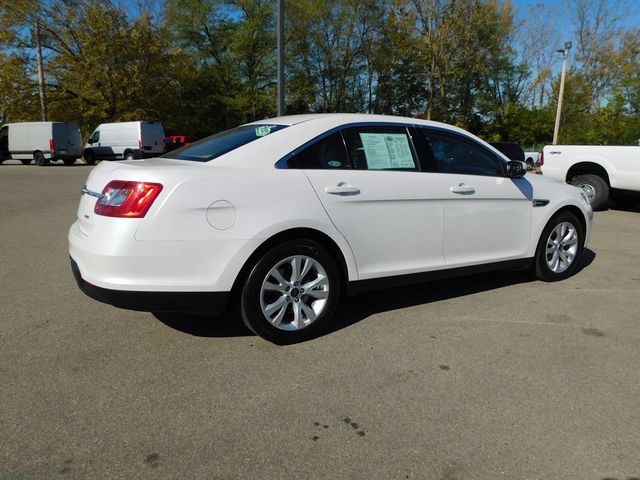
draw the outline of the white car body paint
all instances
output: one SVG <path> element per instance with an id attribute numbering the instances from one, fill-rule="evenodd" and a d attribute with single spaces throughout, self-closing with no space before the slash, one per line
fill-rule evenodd
<path id="1" fill-rule="evenodd" d="M 164 187 L 144 218 L 115 218 L 94 214 L 95 196 L 82 195 L 76 220 L 69 232 L 69 252 L 83 280 L 102 289 L 136 292 L 229 292 L 249 258 L 265 241 L 284 231 L 303 228 L 316 231 L 333 239 L 344 259 L 348 281 L 364 280 L 533 257 L 542 231 L 549 220 L 561 207 L 579 208 L 585 222 L 585 246 L 593 214 L 580 189 L 536 175 L 513 178 L 426 172 L 350 170 L 308 170 L 275 168 L 276 162 L 327 131 L 346 125 L 373 122 L 411 126 L 431 126 L 465 136 L 506 160 L 497 150 L 462 129 L 434 122 L 406 118 L 353 114 L 320 114 L 277 118 L 253 123 L 291 125 L 204 163 L 166 158 L 101 163 L 90 172 L 86 188 L 100 193 L 112 179 L 159 183 Z M 211 217 L 217 201 L 234 211 L 233 222 L 223 220 L 218 229 Z M 358 188 L 359 194 L 344 196 L 328 194 L 327 189 L 342 183 Z M 457 187 L 470 187 L 472 193 L 455 193 Z M 535 199 L 548 202 L 545 206 L 533 207 Z"/>

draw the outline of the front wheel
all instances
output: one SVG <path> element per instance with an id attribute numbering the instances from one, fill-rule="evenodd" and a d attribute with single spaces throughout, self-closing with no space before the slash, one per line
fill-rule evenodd
<path id="1" fill-rule="evenodd" d="M 242 318 L 247 327 L 260 336 L 275 343 L 291 343 L 306 340 L 318 334 L 331 319 L 338 305 L 341 291 L 341 277 L 335 260 L 319 243 L 309 240 L 296 240 L 284 243 L 271 249 L 258 261 L 248 276 L 241 293 L 240 308 Z"/>
<path id="2" fill-rule="evenodd" d="M 586 174 L 582 175 L 579 175 L 573 178 L 570 183 L 575 186 L 581 188 L 588 198 L 592 208 L 596 210 L 603 207 L 608 200 L 609 192 L 609 187 L 606 181 L 600 176 L 593 174 Z"/>
<path id="3" fill-rule="evenodd" d="M 585 234 L 581 224 L 573 213 L 566 211 L 556 214 L 545 227 L 540 238 L 536 252 L 535 261 L 535 276 L 544 281 L 558 281 L 568 278 L 576 272 L 583 251 L 584 239 Z"/>

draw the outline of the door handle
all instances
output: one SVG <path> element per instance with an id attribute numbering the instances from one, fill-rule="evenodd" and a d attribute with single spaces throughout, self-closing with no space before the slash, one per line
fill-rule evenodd
<path id="1" fill-rule="evenodd" d="M 329 186 L 325 187 L 325 192 L 329 194 L 345 196 L 356 195 L 360 193 L 360 189 L 358 187 L 352 186 L 345 182 L 341 182 L 334 186 Z"/>
<path id="2" fill-rule="evenodd" d="M 450 191 L 457 194 L 462 195 L 470 195 L 475 193 L 475 188 L 462 183 L 457 186 L 450 187 Z"/>

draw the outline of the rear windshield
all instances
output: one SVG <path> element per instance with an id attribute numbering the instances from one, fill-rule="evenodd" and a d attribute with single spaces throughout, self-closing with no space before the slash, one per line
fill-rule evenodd
<path id="1" fill-rule="evenodd" d="M 213 135 L 198 141 L 192 144 L 178 149 L 164 155 L 162 157 L 183 160 L 205 162 L 209 161 L 260 138 L 273 133 L 286 127 L 286 125 L 263 124 L 257 125 L 245 125 Z"/>

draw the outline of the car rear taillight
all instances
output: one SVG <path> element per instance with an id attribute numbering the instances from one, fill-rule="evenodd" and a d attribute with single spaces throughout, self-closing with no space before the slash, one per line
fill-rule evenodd
<path id="1" fill-rule="evenodd" d="M 115 180 L 108 183 L 102 191 L 103 196 L 97 200 L 94 210 L 95 214 L 112 217 L 143 218 L 163 188 L 161 184 L 141 182 Z"/>
<path id="2" fill-rule="evenodd" d="M 539 166 L 543 166 L 544 164 L 544 152 L 542 151 L 540 152 L 539 161 Z"/>
<path id="3" fill-rule="evenodd" d="M 51 138 L 49 142 L 49 143 L 50 150 L 53 154 L 55 150 L 55 142 L 54 138 Z"/>

